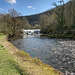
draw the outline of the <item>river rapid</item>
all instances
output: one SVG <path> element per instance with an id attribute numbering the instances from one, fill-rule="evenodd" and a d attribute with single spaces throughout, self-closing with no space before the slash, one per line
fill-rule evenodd
<path id="1" fill-rule="evenodd" d="M 41 59 L 41 61 L 45 63 L 50 65 L 56 69 L 57 69 L 61 71 L 65 74 L 65 72 L 73 73 L 73 75 L 75 75 L 75 41 L 74 40 L 64 39 L 52 39 L 48 38 L 40 37 L 40 35 L 23 35 L 23 38 L 22 39 L 18 39 L 10 42 L 20 50 L 24 50 L 28 53 L 29 53 L 31 57 L 35 57 Z"/>

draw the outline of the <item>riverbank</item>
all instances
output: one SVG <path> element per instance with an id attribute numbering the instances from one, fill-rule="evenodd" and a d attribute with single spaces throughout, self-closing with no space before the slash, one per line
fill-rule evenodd
<path id="1" fill-rule="evenodd" d="M 24 51 L 23 50 L 19 50 L 10 43 L 5 39 L 4 38 L 5 36 L 4 35 L 0 35 L 0 44 L 1 42 L 2 46 L 4 46 L 4 47 L 9 54 L 12 55 L 14 61 L 21 67 L 22 71 L 26 73 L 26 75 L 61 75 L 63 74 L 59 71 L 53 68 L 49 65 L 47 65 L 41 62 L 39 59 L 35 58 L 31 58 L 29 54 L 28 54 Z M 23 75 L 25 75 L 24 73 Z M 0 48 L 0 50 L 1 50 L 1 49 Z M 20 73 L 20 75 L 21 75 L 21 74 Z"/>
<path id="2" fill-rule="evenodd" d="M 58 39 L 68 39 L 75 40 L 75 37 L 70 35 L 63 35 L 65 34 L 61 35 L 57 35 L 53 34 L 55 35 L 51 34 L 42 34 L 41 37 L 53 38 Z"/>

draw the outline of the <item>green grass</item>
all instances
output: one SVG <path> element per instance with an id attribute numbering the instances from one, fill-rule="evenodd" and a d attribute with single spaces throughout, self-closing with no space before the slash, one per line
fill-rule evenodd
<path id="1" fill-rule="evenodd" d="M 13 57 L 8 53 L 7 52 L 3 46 L 1 44 L 0 47 L 0 75 L 25 75 L 21 69 L 18 65 L 13 59 Z"/>

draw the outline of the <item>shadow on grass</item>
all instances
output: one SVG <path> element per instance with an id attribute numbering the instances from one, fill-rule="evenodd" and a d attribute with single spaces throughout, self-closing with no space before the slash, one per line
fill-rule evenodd
<path id="1" fill-rule="evenodd" d="M 26 74 L 28 73 L 22 69 L 16 61 L 11 60 L 10 59 L 9 64 L 13 64 L 11 65 L 14 66 L 16 70 L 21 74 L 19 75 L 28 75 L 30 74 Z"/>

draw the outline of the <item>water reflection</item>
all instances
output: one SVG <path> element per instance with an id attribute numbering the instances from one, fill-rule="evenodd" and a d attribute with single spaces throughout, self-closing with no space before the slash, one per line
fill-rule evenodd
<path id="1" fill-rule="evenodd" d="M 23 50 L 24 50 L 28 53 L 33 57 L 39 58 L 40 59 L 45 63 L 50 65 L 57 69 L 58 69 L 65 73 L 65 71 L 67 71 L 71 73 L 73 73 L 71 72 L 75 73 L 75 41 L 73 40 L 67 40 L 59 39 L 55 39 L 41 38 L 40 35 L 25 35 L 22 37 L 26 39 L 20 39 L 12 41 L 10 42 L 13 43 L 18 49 Z"/>

